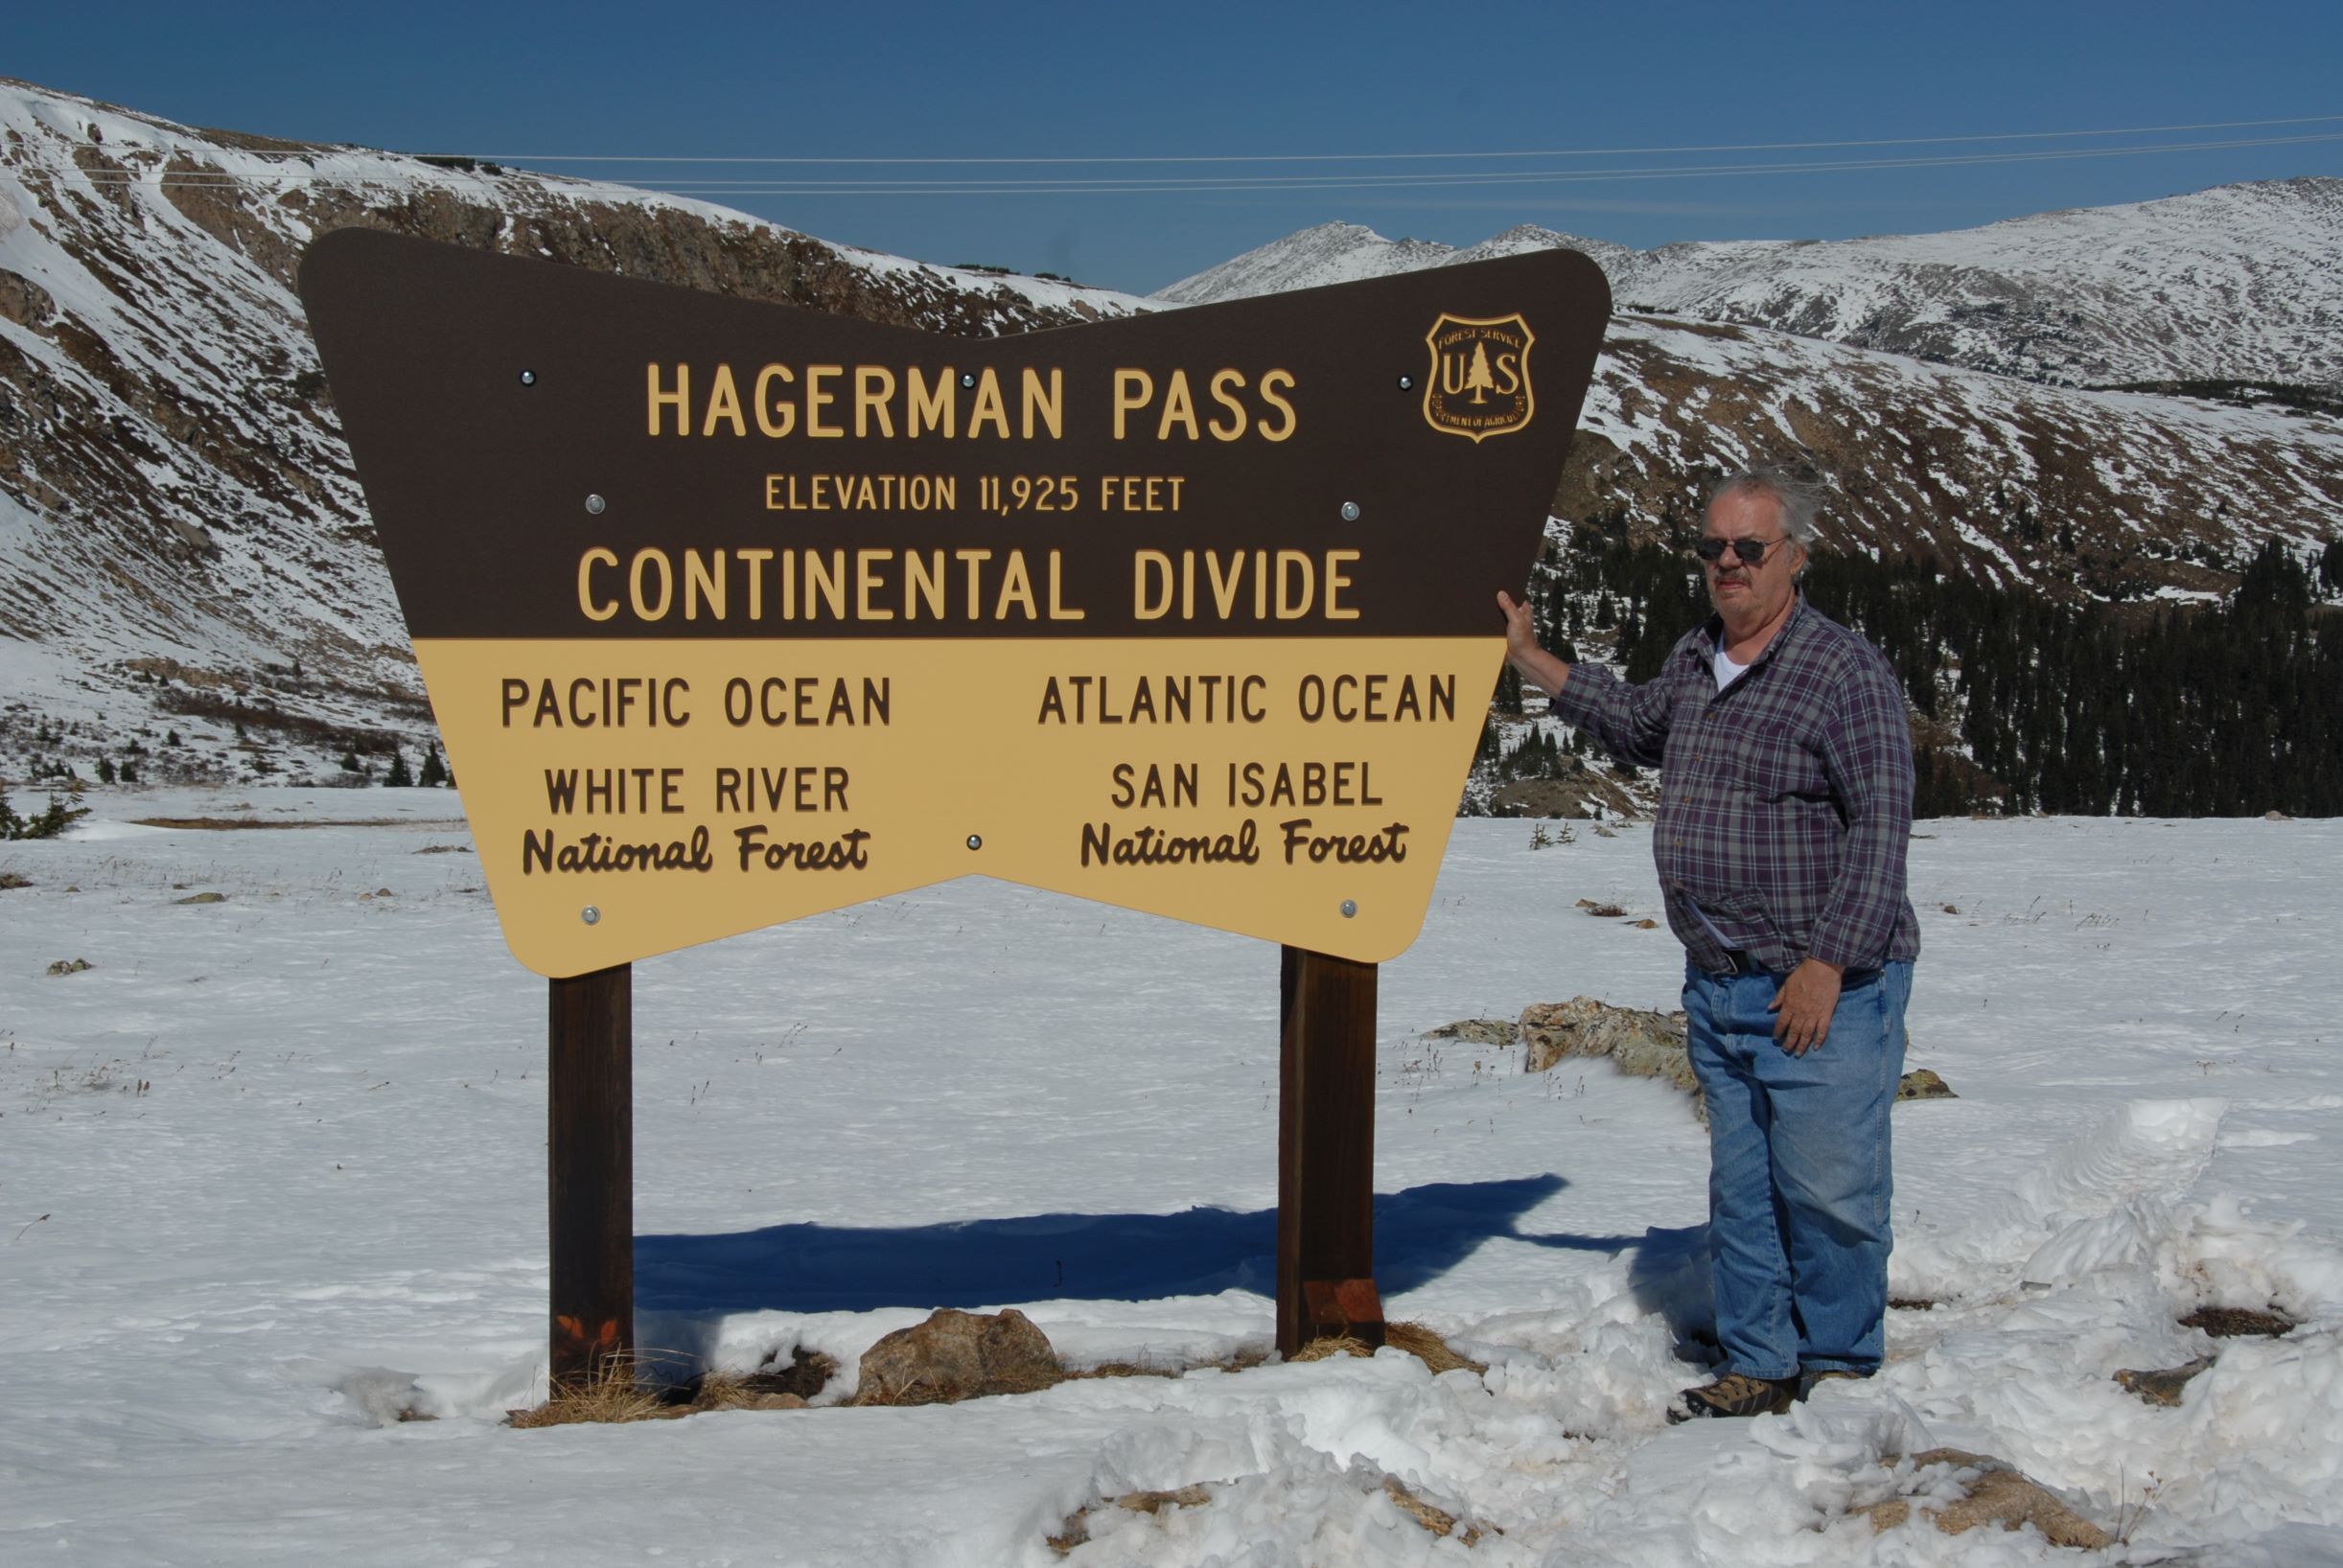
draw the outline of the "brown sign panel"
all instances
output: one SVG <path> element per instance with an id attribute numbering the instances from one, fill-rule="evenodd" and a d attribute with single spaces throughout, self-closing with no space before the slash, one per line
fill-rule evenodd
<path id="1" fill-rule="evenodd" d="M 1503 648 L 1493 592 L 1519 585 L 1536 550 L 1610 309 L 1604 279 L 1582 255 L 1554 252 L 998 340 L 951 338 L 352 229 L 313 245 L 300 286 L 509 942 L 541 974 L 568 976 L 961 875 L 986 873 L 1371 962 L 1398 954 L 1418 931 Z"/>

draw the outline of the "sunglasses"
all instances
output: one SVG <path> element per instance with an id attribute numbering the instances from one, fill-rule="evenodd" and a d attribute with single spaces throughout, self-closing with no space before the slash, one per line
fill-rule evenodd
<path id="1" fill-rule="evenodd" d="M 1787 542 L 1786 538 L 1764 542 L 1746 538 L 1729 541 L 1714 538 L 1703 538 L 1693 548 L 1693 553 L 1704 563 L 1714 564 L 1721 561 L 1728 546 L 1743 564 L 1753 566 L 1761 564 L 1774 547 Z"/>

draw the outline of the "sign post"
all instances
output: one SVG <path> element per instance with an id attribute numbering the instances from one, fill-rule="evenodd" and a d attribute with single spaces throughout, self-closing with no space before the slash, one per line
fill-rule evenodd
<path id="1" fill-rule="evenodd" d="M 632 1210 L 632 1050 L 631 965 L 548 980 L 548 1173 L 551 1379 L 556 1388 L 596 1381 L 616 1372 L 631 1376 L 635 1339 Z"/>
<path id="2" fill-rule="evenodd" d="M 1281 1049 L 1276 1342 L 1281 1354 L 1290 1355 L 1315 1337 L 1348 1335 L 1374 1347 L 1384 1341 L 1382 1309 L 1373 1280 L 1373 1166 L 1374 1053 L 1378 967 L 1286 945 L 1281 951 L 1280 1006 Z"/>
<path id="3" fill-rule="evenodd" d="M 1374 971 L 1418 934 L 1504 651 L 1495 591 L 1519 588 L 1537 551 L 1610 308 L 1607 285 L 1588 258 L 1559 250 L 1013 337 L 962 340 L 366 231 L 336 230 L 305 256 L 300 286 L 508 944 L 553 986 L 556 1363 L 569 1367 L 627 1342 L 626 967 L 641 957 L 973 873 L 1276 940 L 1285 949 L 1279 1336 L 1334 1325 L 1375 1331 L 1371 1222 Z"/>

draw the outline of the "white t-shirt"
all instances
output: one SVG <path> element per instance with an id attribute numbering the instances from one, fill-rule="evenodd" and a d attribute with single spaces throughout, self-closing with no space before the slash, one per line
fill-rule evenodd
<path id="1" fill-rule="evenodd" d="M 1720 692 L 1747 673 L 1749 666 L 1732 661 L 1727 655 L 1723 646 L 1719 644 L 1712 657 L 1712 666 Z M 1724 935 L 1697 903 L 1688 900 L 1694 912 L 1712 938 L 1722 947 L 1731 948 Z"/>

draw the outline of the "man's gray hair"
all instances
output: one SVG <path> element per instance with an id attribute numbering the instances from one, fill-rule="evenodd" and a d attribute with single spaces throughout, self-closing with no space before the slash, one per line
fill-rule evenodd
<path id="1" fill-rule="evenodd" d="M 1812 479 L 1784 464 L 1754 465 L 1720 479 L 1709 487 L 1704 501 L 1704 510 L 1728 495 L 1754 494 L 1775 500 L 1785 536 L 1803 549 L 1811 549 L 1821 499 L 1821 487 Z"/>

